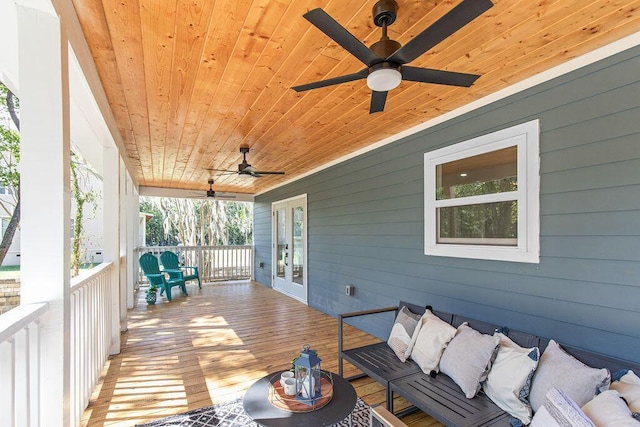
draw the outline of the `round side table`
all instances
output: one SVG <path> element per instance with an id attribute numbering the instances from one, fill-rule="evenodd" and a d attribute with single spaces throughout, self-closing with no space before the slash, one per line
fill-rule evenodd
<path id="1" fill-rule="evenodd" d="M 303 427 L 326 426 L 339 422 L 351 415 L 357 401 L 357 395 L 352 385 L 339 375 L 332 373 L 333 381 L 333 397 L 327 405 L 317 410 L 301 413 L 288 412 L 275 407 L 269 400 L 270 379 L 281 374 L 282 370 L 268 375 L 255 382 L 247 391 L 243 400 L 243 405 L 246 412 L 257 424 L 268 427 Z"/>

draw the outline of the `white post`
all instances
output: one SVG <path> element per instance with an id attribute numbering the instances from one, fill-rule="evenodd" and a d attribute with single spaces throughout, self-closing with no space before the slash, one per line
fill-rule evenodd
<path id="1" fill-rule="evenodd" d="M 131 178 L 129 178 L 130 186 L 130 195 L 129 193 L 127 212 L 129 213 L 128 220 L 128 232 L 127 253 L 129 256 L 127 266 L 128 276 L 127 281 L 128 285 L 127 296 L 128 294 L 127 308 L 133 308 L 134 304 L 134 290 L 137 282 L 138 262 L 138 258 L 135 250 L 138 245 L 139 229 L 140 224 L 139 217 L 139 197 Z"/>
<path id="2" fill-rule="evenodd" d="M 58 17 L 42 11 L 16 4 L 18 27 L 19 76 L 21 117 L 21 304 L 48 302 L 51 309 L 41 318 L 40 367 L 39 401 L 41 410 L 39 417 L 47 426 L 68 426 L 70 421 L 69 411 L 70 377 L 70 298 L 70 168 L 68 42 Z"/>
<path id="3" fill-rule="evenodd" d="M 120 186 L 119 182 L 120 176 L 120 161 L 118 151 L 114 148 L 104 148 L 103 186 L 104 244 L 103 261 L 113 263 L 114 267 L 111 271 L 111 298 L 112 302 L 111 311 L 111 339 L 110 354 L 118 354 L 120 350 L 121 315 L 120 310 L 120 264 L 119 260 L 120 244 L 120 223 L 119 219 L 120 211 Z"/>
<path id="4" fill-rule="evenodd" d="M 127 259 L 128 255 L 127 248 L 127 236 L 128 218 L 127 214 L 128 200 L 128 188 L 127 173 L 125 165 L 120 156 L 119 159 L 120 166 L 119 183 L 119 216 L 120 220 L 119 228 L 120 232 L 119 241 L 118 268 L 119 272 L 120 294 L 120 331 L 123 332 L 127 331 L 127 309 L 128 295 L 127 272 Z M 121 262 L 123 256 L 125 262 Z"/>

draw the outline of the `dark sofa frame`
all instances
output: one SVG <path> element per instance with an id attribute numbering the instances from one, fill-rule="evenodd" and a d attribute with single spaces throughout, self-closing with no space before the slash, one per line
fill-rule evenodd
<path id="1" fill-rule="evenodd" d="M 472 399 L 467 399 L 461 389 L 447 376 L 441 373 L 433 377 L 424 373 L 414 361 L 401 362 L 387 344 L 383 342 L 355 348 L 344 349 L 344 323 L 346 319 L 383 313 L 394 312 L 394 320 L 401 306 L 407 306 L 412 312 L 421 314 L 425 313 L 425 307 L 406 302 L 400 302 L 398 306 L 347 313 L 339 315 L 338 328 L 339 375 L 343 376 L 343 362 L 347 361 L 363 373 L 347 378 L 351 380 L 365 376 L 370 376 L 386 388 L 386 408 L 394 414 L 393 403 L 394 394 L 401 396 L 415 406 L 409 410 L 420 409 L 447 426 L 475 427 L 480 426 L 509 426 L 510 416 L 492 402 L 482 391 Z M 608 368 L 612 374 L 621 369 L 630 369 L 640 373 L 640 364 L 633 363 L 561 344 L 563 349 L 587 365 L 598 368 Z M 456 327 L 466 321 L 471 327 L 482 333 L 491 334 L 503 325 L 496 325 L 455 314 L 447 313 L 431 309 L 433 313 L 446 322 Z M 524 347 L 539 346 L 541 355 L 550 340 L 521 331 L 509 330 L 507 334 L 513 341 Z M 402 416 L 406 411 L 396 414 Z"/>

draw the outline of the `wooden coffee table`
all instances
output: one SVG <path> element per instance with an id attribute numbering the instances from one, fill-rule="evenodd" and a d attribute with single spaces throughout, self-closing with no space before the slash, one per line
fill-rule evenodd
<path id="1" fill-rule="evenodd" d="M 270 382 L 272 378 L 279 378 L 281 371 L 267 375 L 255 382 L 247 391 L 243 400 L 243 404 L 245 411 L 257 424 L 268 427 L 275 427 L 328 426 L 339 422 L 348 417 L 351 425 L 351 414 L 357 402 L 357 395 L 352 385 L 346 380 L 337 374 L 331 373 L 333 380 L 333 396 L 330 402 L 321 408 L 307 412 L 292 412 L 280 409 L 274 406 L 269 399 Z"/>

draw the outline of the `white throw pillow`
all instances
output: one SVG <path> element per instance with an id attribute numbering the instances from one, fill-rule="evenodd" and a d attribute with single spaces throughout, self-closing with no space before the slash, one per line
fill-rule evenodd
<path id="1" fill-rule="evenodd" d="M 555 388 L 551 388 L 546 394 L 542 404 L 535 414 L 531 422 L 530 427 L 596 427 L 589 418 L 571 398 L 561 391 Z"/>
<path id="2" fill-rule="evenodd" d="M 603 391 L 609 388 L 610 376 L 608 369 L 597 369 L 589 367 L 564 351 L 555 341 L 551 340 L 542 355 L 532 381 L 530 397 L 530 402 L 534 413 L 541 406 L 548 391 L 555 387 L 561 390 L 580 406 L 584 405 L 594 397 L 598 391 Z"/>
<path id="3" fill-rule="evenodd" d="M 640 427 L 640 421 L 635 420 L 625 402 L 617 391 L 613 390 L 608 390 L 599 394 L 592 400 L 581 408 L 597 427 Z"/>
<path id="4" fill-rule="evenodd" d="M 528 400 L 531 379 L 539 362 L 539 351 L 538 347 L 524 348 L 519 346 L 502 333 L 494 334 L 500 338 L 500 347 L 487 378 L 483 385 L 483 391 L 496 405 L 514 417 L 520 419 L 525 426 L 530 423 L 532 415 L 531 407 Z"/>
<path id="5" fill-rule="evenodd" d="M 387 342 L 401 362 L 405 362 L 411 351 L 410 345 L 414 342 L 413 337 L 416 331 L 422 315 L 413 313 L 405 306 L 403 306 L 398 313 L 393 327 Z"/>
<path id="6" fill-rule="evenodd" d="M 466 322 L 459 326 L 455 335 L 443 352 L 439 365 L 440 371 L 450 377 L 462 390 L 467 398 L 472 399 L 481 388 L 481 384 L 486 378 L 500 342 L 500 337 L 480 333 L 472 328 Z"/>
<path id="7" fill-rule="evenodd" d="M 411 357 L 420 367 L 424 373 L 429 374 L 432 370 L 437 372 L 439 363 L 442 353 L 447 345 L 456 334 L 456 328 L 445 322 L 436 316 L 428 309 L 420 320 L 421 326 L 418 335 L 411 353 Z"/>
<path id="8" fill-rule="evenodd" d="M 611 389 L 618 391 L 622 397 L 626 400 L 629 408 L 633 412 L 640 412 L 640 379 L 633 371 L 629 370 L 626 374 L 621 377 L 619 381 L 614 381 L 611 385 Z"/>

